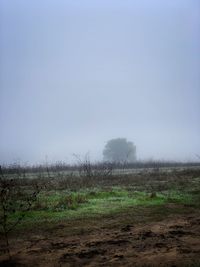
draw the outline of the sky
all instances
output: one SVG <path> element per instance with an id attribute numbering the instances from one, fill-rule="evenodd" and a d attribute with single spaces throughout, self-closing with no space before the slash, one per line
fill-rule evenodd
<path id="1" fill-rule="evenodd" d="M 31 164 L 41 162 L 48 158 L 48 161 L 72 161 L 74 154 L 85 155 L 88 151 L 92 160 L 101 160 L 103 149 L 107 141 L 113 138 L 124 137 L 133 142 L 137 148 L 137 158 L 143 160 L 179 160 L 183 161 L 198 160 L 195 155 L 200 153 L 200 0 L 60 0 L 0 0 L 0 163 L 27 162 Z"/>

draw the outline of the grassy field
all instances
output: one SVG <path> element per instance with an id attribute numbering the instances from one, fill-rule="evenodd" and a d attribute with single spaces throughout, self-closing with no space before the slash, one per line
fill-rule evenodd
<path id="1" fill-rule="evenodd" d="M 49 178 L 41 176 L 34 179 L 26 178 L 14 178 L 15 188 L 12 206 L 15 210 L 8 214 L 7 225 L 13 225 L 19 218 L 24 217 L 9 234 L 10 248 L 13 264 L 27 266 L 43 266 L 133 266 L 133 261 L 136 266 L 143 266 L 147 263 L 151 266 L 157 266 L 156 262 L 167 266 L 178 265 L 183 266 L 183 257 L 185 266 L 198 266 L 200 258 L 200 242 L 197 241 L 199 236 L 197 227 L 200 213 L 200 169 L 188 170 L 165 172 L 157 170 L 149 172 L 143 171 L 134 174 L 116 175 L 105 177 L 77 177 L 73 175 L 59 175 Z M 32 187 L 36 183 L 40 190 L 29 209 L 24 209 L 26 197 L 32 193 Z M 4 236 L 2 227 L 0 228 L 2 237 L 0 243 L 0 259 L 3 265 L 9 264 L 6 259 Z M 61 247 L 57 247 L 46 249 L 50 244 L 58 243 Z M 163 227 L 162 233 L 151 229 L 159 228 L 159 222 Z M 104 246 L 98 239 L 99 235 L 105 242 Z M 77 238 L 83 240 L 83 244 L 75 242 Z M 191 222 L 194 222 L 190 230 L 186 229 Z M 118 241 L 123 239 L 124 245 L 119 245 Z M 186 250 L 183 241 L 189 244 Z M 193 245 L 199 249 L 194 251 Z M 155 246 L 150 246 L 149 240 Z M 174 231 L 174 238 L 170 232 Z M 53 264 L 49 259 L 53 258 Z M 147 237 L 143 236 L 145 231 Z M 165 234 L 165 229 L 169 230 Z M 67 245 L 62 247 L 62 243 Z M 141 260 L 146 257 L 146 261 Z M 110 236 L 109 240 L 105 239 Z M 142 245 L 144 248 L 139 249 Z"/>

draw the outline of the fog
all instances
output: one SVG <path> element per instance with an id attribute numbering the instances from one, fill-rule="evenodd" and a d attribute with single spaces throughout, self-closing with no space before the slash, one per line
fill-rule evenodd
<path id="1" fill-rule="evenodd" d="M 81 1 L 65 0 L 20 0 L 16 1 L 0 0 L 0 7 L 0 163 L 22 162 L 37 163 L 45 160 L 54 161 L 58 160 L 71 161 L 73 153 L 83 155 L 89 151 L 92 160 L 101 160 L 103 148 L 108 140 L 113 138 L 124 137 L 133 142 L 137 148 L 137 158 L 143 160 L 149 159 L 172 160 L 197 160 L 194 154 L 200 154 L 200 10 L 199 0 L 128 0 L 124 1 L 112 0 Z"/>

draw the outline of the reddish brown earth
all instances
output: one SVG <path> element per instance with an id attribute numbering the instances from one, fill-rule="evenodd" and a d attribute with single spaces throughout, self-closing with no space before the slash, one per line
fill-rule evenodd
<path id="1" fill-rule="evenodd" d="M 125 224 L 126 223 L 113 224 L 113 221 L 118 220 L 117 216 L 112 218 L 109 223 L 104 224 L 104 220 L 94 223 L 90 231 L 80 231 L 75 234 L 69 233 L 69 227 L 64 223 L 57 225 L 48 232 L 50 233 L 38 234 L 30 233 L 11 240 L 11 248 L 13 260 L 8 263 L 4 255 L 0 255 L 0 266 L 46 266 L 50 267 L 63 266 L 91 266 L 89 267 L 103 266 L 190 266 L 191 262 L 196 262 L 194 266 L 200 266 L 200 213 L 190 213 L 192 214 L 169 216 L 163 220 L 158 222 Z"/>

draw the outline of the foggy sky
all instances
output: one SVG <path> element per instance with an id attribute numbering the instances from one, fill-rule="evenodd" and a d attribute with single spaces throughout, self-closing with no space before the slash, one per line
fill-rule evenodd
<path id="1" fill-rule="evenodd" d="M 200 6 L 199 0 L 95 0 L 29 0 L 0 0 L 0 163 L 9 163 L 18 160 L 31 163 L 44 161 L 46 155 L 49 161 L 64 160 L 70 161 L 73 153 L 83 154 L 89 151 L 92 159 L 98 160 L 102 159 L 102 151 L 107 140 L 112 138 L 125 137 L 136 145 L 138 159 L 196 160 L 195 153 L 200 154 Z"/>

